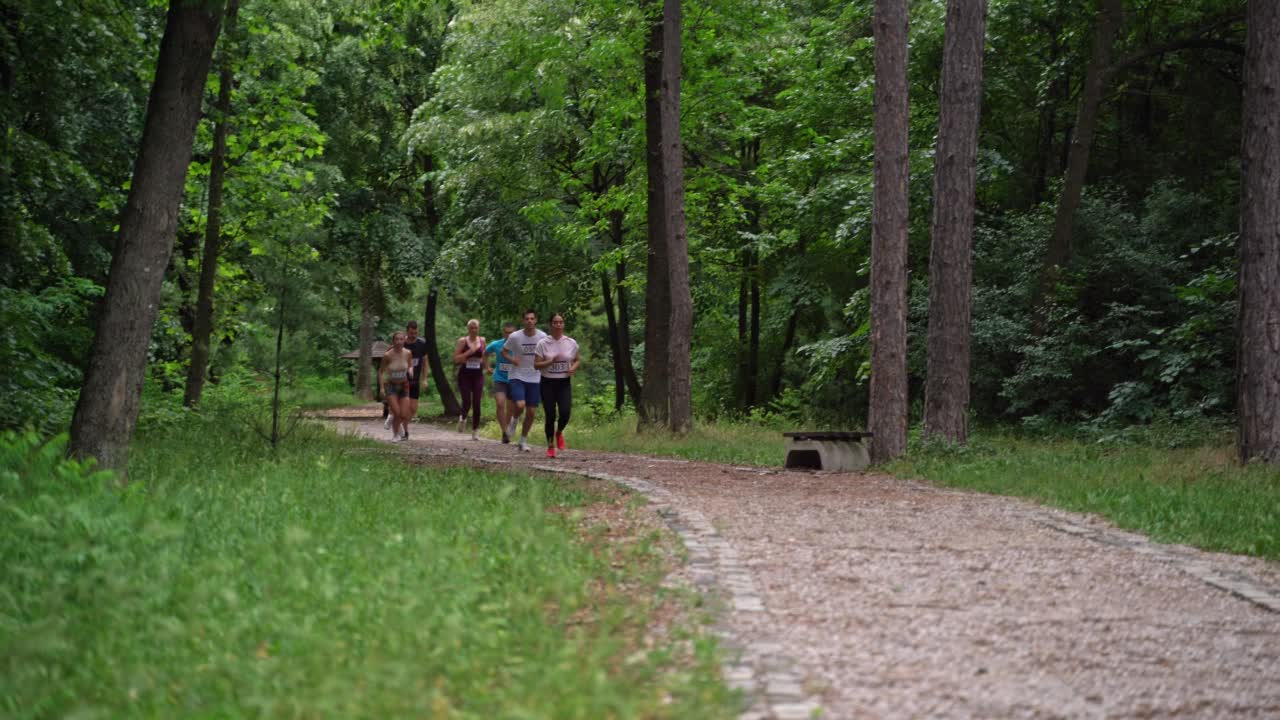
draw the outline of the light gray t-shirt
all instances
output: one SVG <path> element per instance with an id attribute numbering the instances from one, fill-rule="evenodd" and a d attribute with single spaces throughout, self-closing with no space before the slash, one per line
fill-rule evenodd
<path id="1" fill-rule="evenodd" d="M 578 346 L 575 340 L 565 334 L 558 340 L 548 335 L 538 344 L 535 354 L 539 359 L 544 360 L 553 355 L 557 356 L 557 360 L 541 370 L 542 377 L 552 379 L 560 379 L 568 377 L 568 369 L 578 354 Z"/>
<path id="2" fill-rule="evenodd" d="M 511 356 L 519 358 L 521 363 L 517 366 L 513 365 L 508 374 L 509 379 L 518 380 L 528 383 L 540 383 L 541 373 L 534 365 L 535 352 L 538 344 L 543 338 L 547 337 L 546 333 L 540 330 L 535 330 L 533 335 L 527 335 L 522 329 L 508 336 L 504 346 Z"/>

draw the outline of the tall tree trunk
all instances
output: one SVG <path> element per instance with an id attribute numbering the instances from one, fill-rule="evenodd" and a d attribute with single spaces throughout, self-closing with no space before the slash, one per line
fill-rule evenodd
<path id="1" fill-rule="evenodd" d="M 377 314 L 373 279 L 369 274 L 362 274 L 361 283 L 360 302 L 361 316 L 359 328 L 359 352 L 356 382 L 356 395 L 362 399 L 371 401 L 375 396 L 373 388 L 372 347 L 374 340 L 374 328 Z"/>
<path id="2" fill-rule="evenodd" d="M 440 395 L 444 416 L 451 418 L 459 416 L 462 409 L 443 365 L 438 347 L 436 318 L 437 310 L 438 290 L 434 276 L 429 286 L 426 305 L 424 313 L 423 338 L 426 342 L 426 356 L 436 388 Z M 423 207 L 429 235 L 433 240 L 437 239 L 441 219 L 436 202 L 434 183 L 430 176 L 434 169 L 434 157 L 427 154 L 423 159 L 424 172 L 427 176 L 423 192 Z"/>
<path id="3" fill-rule="evenodd" d="M 1044 199 L 1047 189 L 1051 163 L 1054 159 L 1054 144 L 1057 134 L 1057 121 L 1058 109 L 1068 91 L 1068 78 L 1065 72 L 1055 71 L 1055 76 L 1048 88 L 1048 96 L 1042 99 L 1040 108 L 1038 149 L 1035 157 L 1030 202 L 1032 206 L 1039 205 Z M 1060 0 L 1055 5 L 1050 28 L 1051 35 L 1048 61 L 1049 67 L 1056 67 L 1064 49 L 1061 34 L 1063 21 Z"/>
<path id="4" fill-rule="evenodd" d="M 747 338 L 748 298 L 749 284 L 747 268 L 748 264 L 748 251 L 745 247 L 740 250 L 740 266 L 738 295 L 737 342 L 735 355 L 736 359 L 735 370 L 739 378 L 737 394 L 740 407 L 745 410 L 750 407 L 747 402 L 747 384 L 743 376 L 743 370 L 746 366 L 747 360 Z"/>
<path id="5" fill-rule="evenodd" d="M 1037 335 L 1043 334 L 1046 317 L 1045 301 L 1070 258 L 1075 213 L 1079 206 L 1087 173 L 1090 152 L 1096 128 L 1098 112 L 1109 70 L 1115 39 L 1122 21 L 1122 0 L 1101 0 L 1102 5 L 1096 29 L 1093 52 L 1086 74 L 1075 123 L 1070 136 L 1066 173 L 1055 216 L 1054 226 L 1038 281 L 1032 297 L 1033 329 Z"/>
<path id="6" fill-rule="evenodd" d="M 1272 465 L 1280 465 L 1280 40 L 1280 5 L 1273 0 L 1249 0 L 1247 7 L 1243 118 L 1238 341 L 1238 445 L 1241 461 L 1260 459 Z"/>
<path id="7" fill-rule="evenodd" d="M 15 160 L 14 137 L 7 129 L 13 126 L 20 111 L 13 101 L 16 84 L 16 68 L 14 62 L 18 60 L 17 53 L 9 52 L 10 43 L 17 43 L 21 33 L 22 9 L 16 2 L 0 3 L 0 37 L 6 38 L 5 46 L 0 49 L 0 127 L 5 129 L 0 134 L 0 280 L 8 284 L 11 279 L 10 273 L 15 269 L 12 264 L 20 255 L 18 233 L 20 205 L 18 194 Z M 75 274 L 81 274 L 77 265 Z"/>
<path id="8" fill-rule="evenodd" d="M 670 281 L 671 314 L 668 343 L 669 395 L 670 429 L 677 433 L 688 433 L 693 427 L 691 369 L 692 317 L 693 310 L 689 276 L 688 247 L 684 209 L 684 181 L 683 152 L 680 131 L 680 106 L 682 55 L 682 0 L 665 0 L 663 24 L 662 83 L 662 135 L 665 230 Z"/>
<path id="9" fill-rule="evenodd" d="M 770 399 L 776 399 L 781 391 L 785 368 L 786 357 L 795 341 L 800 313 L 799 308 L 795 307 L 792 311 L 787 323 L 782 344 L 770 383 Z"/>
<path id="10" fill-rule="evenodd" d="M 624 376 L 622 368 L 622 355 L 617 320 L 614 307 L 612 289 L 610 285 L 608 270 L 602 270 L 600 274 L 602 294 L 606 316 L 611 356 L 614 373 L 615 395 L 615 412 L 620 412 L 625 405 L 626 397 L 626 390 Z"/>
<path id="11" fill-rule="evenodd" d="M 969 390 L 972 240 L 976 179 L 977 141 L 982 92 L 982 66 L 985 32 L 986 0 L 949 0 L 947 6 L 937 148 L 935 159 L 934 205 L 930 265 L 930 290 L 924 430 L 926 436 L 938 436 L 957 443 L 967 442 Z"/>
<path id="12" fill-rule="evenodd" d="M 631 400 L 643 422 L 643 390 L 636 372 L 632 358 L 632 347 L 630 337 L 630 317 L 626 286 L 627 270 L 625 259 L 615 267 L 615 283 L 617 291 L 619 339 L 623 365 L 623 376 Z"/>
<path id="13" fill-rule="evenodd" d="M 428 297 L 425 310 L 423 337 L 427 346 L 427 356 L 433 380 L 442 402 L 444 416 L 450 418 L 458 417 L 461 413 L 462 409 L 441 361 L 437 338 L 436 316 L 438 291 L 433 282 L 428 291 Z"/>
<path id="14" fill-rule="evenodd" d="M 759 276 L 760 272 L 758 256 L 754 248 L 750 253 L 749 280 L 749 317 L 747 347 L 746 382 L 746 408 L 756 407 L 760 399 L 759 386 L 760 328 L 761 302 Z"/>
<path id="15" fill-rule="evenodd" d="M 628 272 L 625 256 L 615 265 L 615 283 L 617 298 L 618 337 L 622 377 L 631 400 L 642 420 L 644 410 L 642 389 L 632 359 L 632 353 L 629 304 L 626 286 Z M 623 221 L 624 217 L 622 211 L 610 211 L 610 234 L 615 246 L 622 248 L 625 242 Z"/>
<path id="16" fill-rule="evenodd" d="M 277 449 L 281 437 L 280 428 L 280 398 L 282 383 L 283 338 L 285 330 L 287 291 L 287 280 L 283 280 L 278 301 L 278 322 L 273 381 L 272 418 L 270 441 L 273 451 Z M 283 273 L 281 278 L 287 278 L 287 273 Z"/>
<path id="17" fill-rule="evenodd" d="M 644 60 L 645 111 L 646 117 L 647 217 L 648 247 L 647 253 L 645 326 L 644 409 L 641 418 L 645 425 L 657 427 L 669 425 L 669 380 L 667 360 L 671 305 L 664 203 L 662 162 L 663 158 L 661 117 L 663 65 L 663 14 L 660 2 L 657 7 L 649 29 Z"/>
<path id="18" fill-rule="evenodd" d="M 908 79 L 908 17 L 906 0 L 877 0 L 874 20 L 875 64 L 874 175 L 871 268 L 871 366 L 868 429 L 871 433 L 870 459 L 878 464 L 896 458 L 906 451 L 908 422 L 907 327 L 908 124 L 909 114 Z"/>
<path id="19" fill-rule="evenodd" d="M 232 44 L 225 41 L 220 60 L 218 97 L 215 103 L 215 119 L 208 191 L 207 219 L 198 286 L 196 307 L 192 333 L 192 347 L 183 404 L 190 408 L 199 405 L 210 355 L 210 340 L 213 324 L 213 299 L 219 254 L 221 249 L 221 208 L 226 165 L 227 139 L 232 108 L 231 101 L 233 79 Z M 239 0 L 227 0 L 225 36 L 233 41 Z"/>
<path id="20" fill-rule="evenodd" d="M 221 3 L 210 0 L 171 0 L 128 200 L 121 218 L 119 241 L 113 259 L 83 386 L 72 422 L 70 452 L 77 457 L 96 457 L 103 466 L 125 473 L 127 467 L 128 449 L 136 423 L 151 333 L 157 313 L 163 277 L 173 246 L 179 206 L 183 194 L 201 102 L 221 18 Z"/>
<path id="21" fill-rule="evenodd" d="M 198 285 L 193 280 L 190 268 L 199 248 L 199 232 L 182 230 L 177 234 L 176 251 L 171 259 L 175 278 L 181 298 L 178 310 L 179 322 L 185 333 L 190 335 L 194 332 L 195 308 L 192 302 L 193 292 Z"/>

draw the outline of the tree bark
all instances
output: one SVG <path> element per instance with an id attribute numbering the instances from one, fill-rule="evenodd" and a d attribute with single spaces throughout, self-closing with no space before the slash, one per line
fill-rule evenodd
<path id="1" fill-rule="evenodd" d="M 972 236 L 975 198 L 977 142 L 982 93 L 982 67 L 987 0 L 949 0 L 947 5 L 938 137 L 935 158 L 934 203 L 930 265 L 930 289 L 924 429 L 925 436 L 938 436 L 957 443 L 967 442 L 969 393 L 970 331 L 972 264 Z"/>
<path id="2" fill-rule="evenodd" d="M 615 412 L 620 412 L 625 405 L 626 395 L 626 390 L 622 367 L 620 343 L 619 335 L 608 271 L 603 269 L 600 274 L 602 295 L 606 317 L 612 363 L 614 372 L 615 396 Z"/>
<path id="3" fill-rule="evenodd" d="M 124 473 L 127 469 L 128 449 L 136 424 L 151 332 L 157 315 L 163 276 L 173 248 L 179 205 L 183 194 L 202 97 L 221 20 L 221 3 L 208 0 L 171 0 L 130 191 L 121 219 L 119 241 L 113 259 L 83 386 L 72 421 L 70 451 L 75 457 L 97 457 L 102 466 Z"/>
<path id="4" fill-rule="evenodd" d="M 436 388 L 440 395 L 444 417 L 452 418 L 461 415 L 461 406 L 445 371 L 438 347 L 436 322 L 438 290 L 433 277 L 428 290 L 428 295 L 424 314 L 423 335 L 427 348 L 426 356 Z M 434 157 L 427 154 L 423 159 L 425 172 L 428 176 L 424 184 L 423 197 L 423 207 L 429 235 L 433 239 L 437 237 L 441 218 L 435 202 L 436 198 L 434 183 L 430 176 L 434 169 Z"/>
<path id="5" fill-rule="evenodd" d="M 1039 121 L 1039 131 L 1038 150 L 1035 157 L 1030 202 L 1031 206 L 1039 205 L 1044 199 L 1047 189 L 1051 163 L 1055 160 L 1054 145 L 1058 130 L 1057 125 L 1058 109 L 1068 91 L 1068 76 L 1064 73 L 1058 72 L 1048 89 L 1048 97 L 1041 102 Z M 1048 62 L 1049 66 L 1056 66 L 1064 50 L 1064 45 L 1061 38 L 1063 18 L 1061 4 L 1055 4 L 1050 31 L 1051 35 Z M 1062 172 L 1060 167 L 1056 173 Z"/>
<path id="6" fill-rule="evenodd" d="M 877 0 L 874 19 L 875 47 L 874 190 L 871 265 L 871 366 L 868 429 L 872 434 L 870 453 L 872 462 L 883 463 L 905 453 L 908 425 L 907 327 L 907 244 L 909 147 L 908 44 L 908 17 L 906 0 Z"/>
<path id="7" fill-rule="evenodd" d="M 441 361 L 437 340 L 436 314 L 438 291 L 433 283 L 428 291 L 428 296 L 425 312 L 423 337 L 427 345 L 427 356 L 433 380 L 440 395 L 444 417 L 453 418 L 460 416 L 462 409 Z"/>
<path id="8" fill-rule="evenodd" d="M 190 408 L 199 405 L 210 355 L 210 339 L 213 327 L 213 298 L 219 255 L 221 248 L 221 207 L 226 166 L 227 138 L 232 110 L 231 101 L 233 79 L 232 45 L 224 43 L 219 72 L 219 92 L 215 105 L 215 119 L 208 191 L 207 218 L 198 285 L 196 309 L 192 333 L 192 347 L 183 404 Z M 240 0 L 228 0 L 225 17 L 225 37 L 233 37 Z"/>
<path id="9" fill-rule="evenodd" d="M 748 297 L 749 285 L 747 268 L 748 264 L 748 251 L 745 247 L 740 252 L 740 264 L 741 270 L 739 274 L 737 330 L 736 360 L 735 371 L 739 377 L 737 396 L 741 409 L 748 409 L 746 383 L 741 376 L 747 361 L 747 339 Z"/>
<path id="10" fill-rule="evenodd" d="M 626 285 L 628 269 L 624 256 L 615 267 L 615 284 L 617 295 L 618 338 L 621 363 L 621 373 L 631 400 L 643 420 L 642 389 L 632 361 L 632 348 L 630 334 L 630 317 L 628 296 Z M 625 241 L 623 229 L 624 213 L 615 210 L 610 212 L 610 234 L 615 245 L 620 248 L 624 246 Z"/>
<path id="11" fill-rule="evenodd" d="M 761 303 L 759 277 L 759 263 L 756 253 L 753 249 L 749 254 L 750 263 L 748 272 L 749 308 L 746 375 L 746 408 L 754 408 L 759 402 L 759 362 Z"/>
<path id="12" fill-rule="evenodd" d="M 1046 315 L 1044 306 L 1049 293 L 1070 258 L 1075 213 L 1079 206 L 1087 173 L 1090 152 L 1096 128 L 1098 112 L 1109 70 L 1115 39 L 1122 21 L 1122 0 L 1103 0 L 1095 35 L 1093 53 L 1086 71 L 1083 89 L 1067 152 L 1067 168 L 1055 216 L 1054 226 L 1038 281 L 1032 297 L 1033 329 L 1037 335 L 1043 334 Z"/>
<path id="13" fill-rule="evenodd" d="M 794 343 L 797 332 L 800 312 L 797 306 L 792 311 L 787 323 L 782 344 L 770 383 L 770 400 L 778 397 L 781 391 L 785 368 L 786 357 Z"/>
<path id="14" fill-rule="evenodd" d="M 648 246 L 646 277 L 644 397 L 643 425 L 657 427 L 667 426 L 669 421 L 669 381 L 667 358 L 671 305 L 664 203 L 662 161 L 663 157 L 661 116 L 663 67 L 663 13 L 659 4 L 656 16 L 651 20 L 644 61 L 644 84 L 645 88 Z"/>
<path id="15" fill-rule="evenodd" d="M 178 320 L 185 334 L 191 335 L 194 331 L 196 309 L 192 302 L 192 296 L 198 285 L 198 276 L 195 283 L 189 269 L 198 251 L 200 244 L 199 232 L 191 231 L 178 231 L 175 253 L 171 259 L 174 275 L 181 298 L 178 310 Z"/>
<path id="16" fill-rule="evenodd" d="M 1280 465 L 1280 41 L 1280 5 L 1272 0 L 1249 0 L 1247 7 L 1243 114 L 1238 341 L 1238 447 L 1241 461 L 1259 459 L 1272 465 Z"/>
<path id="17" fill-rule="evenodd" d="M 374 340 L 374 327 L 377 315 L 371 278 L 366 274 L 361 280 L 360 304 L 361 314 L 359 329 L 359 352 L 356 382 L 356 395 L 362 399 L 372 401 L 375 397 L 372 374 L 373 366 L 371 351 Z"/>
<path id="18" fill-rule="evenodd" d="M 662 81 L 662 120 L 663 182 L 666 242 L 669 260 L 671 311 L 667 351 L 668 355 L 670 427 L 673 432 L 686 433 L 692 430 L 691 351 L 692 337 L 692 302 L 689 278 L 688 247 L 684 209 L 684 183 L 683 152 L 680 131 L 680 104 L 682 57 L 682 0 L 665 0 L 663 24 Z"/>

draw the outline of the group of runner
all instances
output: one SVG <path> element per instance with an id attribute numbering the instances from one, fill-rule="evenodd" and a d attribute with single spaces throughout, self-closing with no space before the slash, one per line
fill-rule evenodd
<path id="1" fill-rule="evenodd" d="M 465 432 L 469 414 L 472 439 L 478 439 L 485 374 L 492 374 L 496 413 L 504 444 L 511 443 L 519 429 L 518 450 L 526 452 L 532 451 L 527 439 L 535 419 L 537 406 L 543 405 L 548 458 L 565 449 L 564 431 L 569 422 L 572 405 L 571 378 L 582 365 L 577 341 L 564 334 L 565 320 L 561 313 L 551 315 L 548 334 L 537 327 L 538 313 L 531 309 L 524 313 L 520 330 L 512 322 L 503 326 L 503 339 L 486 343 L 476 319 L 467 321 L 467 334 L 457 339 L 452 357 L 457 370 L 457 383 L 462 405 L 457 431 Z M 378 381 L 385 401 L 386 427 L 391 430 L 393 441 L 408 440 L 408 424 L 416 415 L 425 374 L 422 359 L 427 354 L 427 342 L 418 336 L 417 322 L 409 322 L 404 332 L 396 332 L 379 368 Z"/>

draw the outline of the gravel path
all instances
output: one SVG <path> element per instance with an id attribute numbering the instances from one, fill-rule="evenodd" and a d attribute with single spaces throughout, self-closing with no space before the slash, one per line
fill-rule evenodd
<path id="1" fill-rule="evenodd" d="M 820 704 L 822 717 L 1280 717 L 1280 568 L 1266 561 L 1153 543 L 1088 516 L 1052 510 L 1022 500 L 943 489 L 877 474 L 799 473 L 638 456 L 570 450 L 557 460 L 418 424 L 404 450 L 450 455 L 462 461 L 540 466 L 614 480 L 646 494 L 690 547 L 695 579 L 725 598 L 724 633 L 741 657 L 725 671 L 730 681 L 747 689 L 756 702 L 742 717 L 807 718 Z M 388 436 L 373 411 L 344 410 L 332 417 L 344 430 L 382 439 Z"/>

